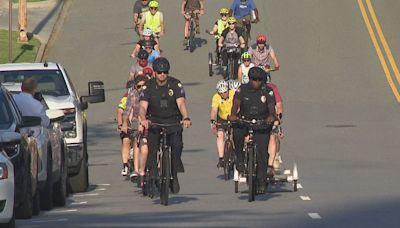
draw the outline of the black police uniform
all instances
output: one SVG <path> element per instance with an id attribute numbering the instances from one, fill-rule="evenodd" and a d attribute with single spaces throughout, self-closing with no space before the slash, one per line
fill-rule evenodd
<path id="1" fill-rule="evenodd" d="M 257 120 L 265 120 L 270 115 L 275 115 L 275 98 L 272 89 L 263 85 L 259 90 L 253 90 L 250 84 L 246 84 L 241 86 L 240 90 L 235 93 L 234 99 L 240 101 L 240 106 L 239 117 L 248 120 L 256 119 Z M 271 127 L 265 128 L 255 129 L 254 130 L 253 140 L 257 143 L 257 161 L 258 159 L 257 174 L 259 180 L 265 180 L 265 175 L 267 168 L 266 163 L 268 160 L 268 155 L 267 151 Z M 244 154 L 243 150 L 245 137 L 248 133 L 248 129 L 244 126 L 239 125 L 234 127 L 234 138 L 236 155 L 239 163 L 243 164 L 244 160 Z"/>
<path id="2" fill-rule="evenodd" d="M 178 123 L 181 121 L 182 117 L 176 102 L 176 99 L 183 97 L 185 99 L 185 92 L 182 85 L 178 79 L 168 76 L 166 85 L 162 86 L 158 86 L 154 78 L 148 81 L 140 94 L 140 101 L 146 101 L 149 103 L 147 111 L 147 119 L 154 123 L 169 124 Z M 176 177 L 177 172 L 184 172 L 183 165 L 180 159 L 183 147 L 182 136 L 182 128 L 180 125 L 166 128 L 168 136 L 167 139 L 171 147 L 172 174 Z M 155 127 L 151 127 L 148 132 L 148 137 L 149 155 L 147 161 L 147 167 L 153 172 L 155 172 L 156 164 L 156 156 L 160 140 L 160 128 Z"/>

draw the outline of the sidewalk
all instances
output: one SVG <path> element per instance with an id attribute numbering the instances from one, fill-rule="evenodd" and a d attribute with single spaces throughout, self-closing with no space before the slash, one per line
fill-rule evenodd
<path id="1" fill-rule="evenodd" d="M 35 36 L 34 37 L 40 40 L 42 44 L 39 50 L 38 55 L 43 54 L 43 49 L 46 45 L 49 39 L 55 23 L 57 19 L 59 13 L 62 7 L 63 1 L 61 0 L 49 0 L 41 2 L 36 2 L 28 3 L 28 10 L 27 14 L 28 20 L 28 27 L 27 31 Z M 9 1 L 7 0 L 0 0 L 0 29 L 8 29 L 9 15 L 9 11 L 8 7 Z M 18 31 L 18 4 L 13 4 L 12 17 L 13 15 L 12 27 L 14 31 Z"/>

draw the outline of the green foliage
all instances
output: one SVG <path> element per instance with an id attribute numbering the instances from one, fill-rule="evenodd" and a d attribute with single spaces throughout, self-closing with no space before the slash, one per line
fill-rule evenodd
<path id="1" fill-rule="evenodd" d="M 34 62 L 39 48 L 41 44 L 39 40 L 35 38 L 30 38 L 29 43 L 18 43 L 17 40 L 18 36 L 18 32 L 13 31 L 12 36 L 12 62 L 16 63 L 23 62 Z M 8 37 L 9 37 L 8 30 L 0 29 L 0 64 L 4 63 L 8 63 L 8 52 L 9 48 Z"/>

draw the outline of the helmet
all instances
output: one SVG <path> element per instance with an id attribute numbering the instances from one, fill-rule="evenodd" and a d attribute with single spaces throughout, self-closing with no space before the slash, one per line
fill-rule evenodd
<path id="1" fill-rule="evenodd" d="M 250 69 L 248 73 L 249 79 L 264 80 L 266 80 L 267 75 L 265 71 L 261 68 L 259 67 L 254 67 L 250 68 Z"/>
<path id="2" fill-rule="evenodd" d="M 236 23 L 236 18 L 234 17 L 229 17 L 227 20 L 228 23 Z"/>
<path id="3" fill-rule="evenodd" d="M 266 82 L 269 83 L 271 82 L 271 74 L 268 72 L 266 72 L 266 77 L 267 75 Z"/>
<path id="4" fill-rule="evenodd" d="M 216 88 L 218 92 L 219 93 L 223 93 L 228 91 L 229 90 L 229 86 L 227 81 L 223 80 L 221 80 L 217 83 Z"/>
<path id="5" fill-rule="evenodd" d="M 246 52 L 244 52 L 241 57 L 243 59 L 251 59 L 252 57 L 252 55 L 250 53 Z"/>
<path id="6" fill-rule="evenodd" d="M 154 48 L 154 41 L 152 40 L 144 40 L 143 45 L 145 47 L 150 47 Z"/>
<path id="7" fill-rule="evenodd" d="M 147 59 L 149 56 L 148 52 L 142 49 L 139 51 L 137 58 L 138 57 L 140 59 Z"/>
<path id="8" fill-rule="evenodd" d="M 146 28 L 145 30 L 144 28 L 143 35 L 144 36 L 149 36 L 153 35 L 153 33 L 151 29 Z"/>
<path id="9" fill-rule="evenodd" d="M 127 81 L 126 85 L 126 89 L 128 89 L 132 88 L 135 84 L 135 80 L 131 80 Z"/>
<path id="10" fill-rule="evenodd" d="M 143 69 L 143 73 L 146 77 L 147 76 L 151 77 L 153 73 L 153 70 L 149 67 L 147 67 Z"/>
<path id="11" fill-rule="evenodd" d="M 265 35 L 261 34 L 262 35 L 258 35 L 256 41 L 257 39 L 257 44 L 265 44 L 266 43 L 266 39 L 267 39 Z"/>
<path id="12" fill-rule="evenodd" d="M 153 0 L 154 1 L 150 1 L 148 5 L 150 8 L 158 8 L 159 7 L 159 3 L 158 2 Z"/>
<path id="13" fill-rule="evenodd" d="M 170 70 L 170 64 L 168 60 L 164 57 L 160 57 L 156 59 L 153 63 L 153 70 L 157 72 L 165 72 Z"/>
<path id="14" fill-rule="evenodd" d="M 241 85 L 241 83 L 239 81 L 235 80 L 229 80 L 228 85 L 229 83 L 229 89 L 234 90 L 234 91 L 238 90 Z"/>
<path id="15" fill-rule="evenodd" d="M 220 10 L 220 14 L 228 14 L 229 13 L 229 9 L 224 7 L 225 8 L 221 8 Z"/>

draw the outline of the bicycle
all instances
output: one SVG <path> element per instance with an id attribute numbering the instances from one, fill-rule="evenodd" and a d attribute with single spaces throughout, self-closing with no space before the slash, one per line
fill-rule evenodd
<path id="1" fill-rule="evenodd" d="M 238 67 L 240 64 L 240 58 L 235 58 L 236 56 L 240 56 L 241 52 L 241 49 L 238 47 L 234 46 L 232 47 L 228 47 L 224 46 L 221 50 L 221 52 L 222 54 L 225 50 L 227 54 L 228 61 L 226 69 L 224 73 L 224 78 L 228 80 L 231 79 L 235 80 L 236 78 L 237 80 L 237 71 Z"/>
<path id="2" fill-rule="evenodd" d="M 248 201 L 250 202 L 254 201 L 256 193 L 257 168 L 258 164 L 257 159 L 257 143 L 253 140 L 254 132 L 254 128 L 268 128 L 272 124 L 267 123 L 263 120 L 257 120 L 253 119 L 251 120 L 239 119 L 233 124 L 244 125 L 248 130 L 248 139 L 244 147 L 245 155 L 246 173 L 245 171 L 246 181 L 249 188 L 248 193 Z M 238 181 L 235 181 L 235 192 L 237 192 L 238 186 Z"/>
<path id="3" fill-rule="evenodd" d="M 216 125 L 223 128 L 224 132 L 224 178 L 225 180 L 229 180 L 231 171 L 233 171 L 235 160 L 235 156 L 233 148 L 232 134 L 232 124 L 229 122 L 225 123 L 217 123 Z"/>
<path id="4" fill-rule="evenodd" d="M 189 39 L 187 44 L 185 50 L 188 50 L 188 48 L 190 52 L 193 52 L 195 48 L 195 44 L 194 42 L 195 36 L 196 22 L 196 18 L 198 18 L 199 11 L 197 10 L 193 10 L 195 11 L 191 11 L 186 14 L 187 15 L 189 16 L 189 22 L 190 20 L 189 27 Z"/>
<path id="5" fill-rule="evenodd" d="M 210 51 L 208 57 L 209 71 L 209 75 L 210 77 L 213 76 L 213 65 L 221 65 L 221 59 L 220 52 L 218 46 L 218 39 L 216 39 L 216 45 L 215 56 L 214 58 L 213 55 Z M 205 31 L 205 32 L 210 35 L 214 35 L 215 34 L 211 33 L 207 28 Z M 215 58 L 215 63 L 213 60 Z"/>

